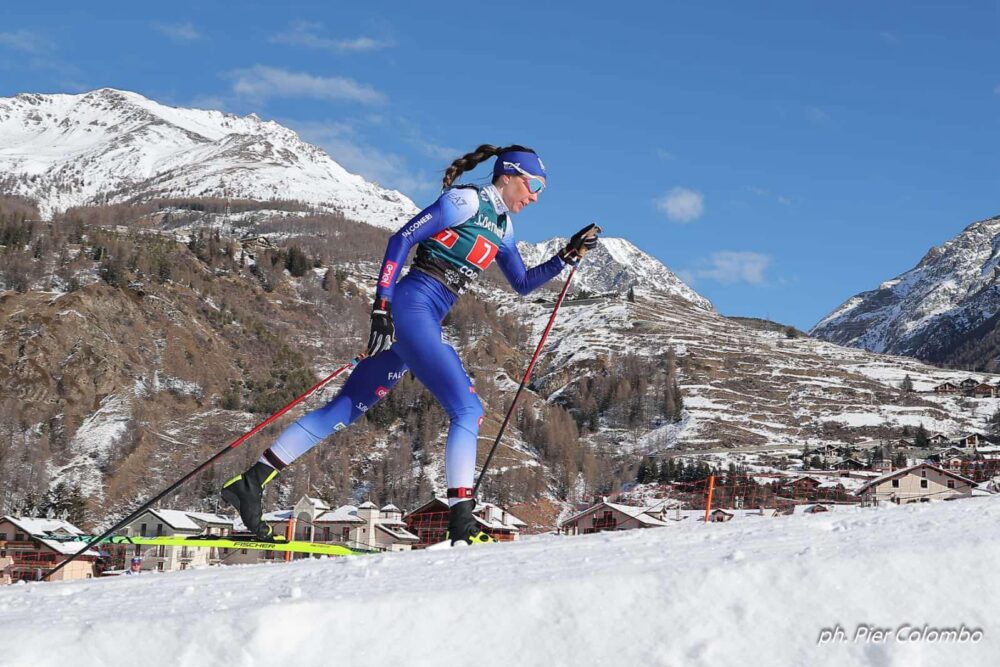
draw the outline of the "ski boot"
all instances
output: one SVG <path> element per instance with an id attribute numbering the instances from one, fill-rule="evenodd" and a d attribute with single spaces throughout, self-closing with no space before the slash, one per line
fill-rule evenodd
<path id="1" fill-rule="evenodd" d="M 480 525 L 473 514 L 475 499 L 470 496 L 468 500 L 463 500 L 449 507 L 448 531 L 446 537 L 453 547 L 456 543 L 481 544 L 495 542 L 494 538 L 481 530 Z M 471 491 L 467 489 L 449 489 L 449 497 L 465 497 L 452 492 Z"/>
<path id="2" fill-rule="evenodd" d="M 274 479 L 278 474 L 277 470 L 262 462 L 257 462 L 249 470 L 231 479 L 224 484 L 221 493 L 222 499 L 239 511 L 241 519 L 248 530 L 261 540 L 268 541 L 274 541 L 273 528 L 263 520 L 262 501 L 264 486 Z"/>

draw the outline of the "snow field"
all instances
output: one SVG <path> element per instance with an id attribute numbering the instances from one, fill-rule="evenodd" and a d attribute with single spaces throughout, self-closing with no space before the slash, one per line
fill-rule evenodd
<path id="1" fill-rule="evenodd" d="M 0 656 L 0 665 L 47 667 L 69 663 L 154 666 L 361 665 L 589 665 L 915 665 L 947 661 L 969 665 L 995 664 L 999 584 L 988 568 L 1000 555 L 1000 498 L 988 498 L 778 518 L 743 517 L 724 524 L 680 523 L 671 527 L 571 537 L 547 535 L 508 544 L 269 565 L 240 566 L 94 581 L 19 585 L 0 589 L 0 626 L 11 641 Z M 902 641 L 895 634 L 903 627 L 923 628 L 980 628 L 984 636 L 977 642 Z M 853 639 L 861 626 L 891 629 L 881 641 Z M 847 639 L 819 644 L 820 632 L 840 627 Z"/>

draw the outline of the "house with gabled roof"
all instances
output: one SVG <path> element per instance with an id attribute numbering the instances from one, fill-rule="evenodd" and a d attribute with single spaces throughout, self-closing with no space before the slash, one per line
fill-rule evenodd
<path id="1" fill-rule="evenodd" d="M 979 383 L 971 390 L 972 396 L 979 398 L 995 398 L 997 395 L 996 387 L 987 383 Z"/>
<path id="2" fill-rule="evenodd" d="M 391 503 L 380 509 L 373 503 L 368 501 L 358 506 L 346 505 L 333 508 L 320 499 L 303 495 L 291 510 L 284 510 L 264 514 L 264 520 L 271 524 L 276 534 L 289 536 L 296 540 L 341 544 L 356 549 L 379 551 L 399 551 L 411 549 L 418 541 L 418 537 L 407 530 L 402 518 L 402 511 Z M 263 558 L 274 559 L 274 552 L 266 552 Z M 293 527 L 289 535 L 289 524 Z"/>
<path id="3" fill-rule="evenodd" d="M 166 509 L 155 509 L 149 508 L 121 529 L 117 534 L 128 537 L 191 536 L 206 534 L 228 536 L 235 532 L 237 525 L 234 519 L 211 513 Z M 132 557 L 142 558 L 141 570 L 146 571 L 177 571 L 219 564 L 225 555 L 222 549 L 175 545 L 108 545 L 107 549 L 111 555 L 113 568 L 123 568 Z"/>
<path id="4" fill-rule="evenodd" d="M 605 499 L 569 518 L 559 524 L 559 532 L 570 535 L 587 534 L 609 530 L 622 530 L 640 528 L 662 527 L 670 525 L 665 521 L 648 513 L 649 507 L 641 506 L 623 505 L 609 502 Z"/>
<path id="5" fill-rule="evenodd" d="M 868 465 L 865 463 L 853 457 L 849 457 L 837 462 L 833 467 L 837 470 L 864 470 L 868 469 Z"/>
<path id="6" fill-rule="evenodd" d="M 410 532 L 418 536 L 419 542 L 413 548 L 423 548 L 445 540 L 448 521 L 448 500 L 444 497 L 436 496 L 419 507 L 404 515 L 403 520 Z M 511 541 L 519 539 L 521 529 L 528 524 L 503 508 L 494 504 L 477 502 L 473 514 L 482 531 L 499 541 Z"/>
<path id="7" fill-rule="evenodd" d="M 78 552 L 83 545 L 78 541 L 63 541 L 64 539 L 85 536 L 84 532 L 67 521 L 55 519 L 24 517 L 8 515 L 0 518 L 0 558 L 11 559 L 6 568 L 8 578 L 13 581 L 39 581 L 67 557 Z M 95 576 L 95 564 L 102 554 L 92 548 L 55 573 L 52 580 L 88 579 Z"/>
<path id="8" fill-rule="evenodd" d="M 963 448 L 975 448 L 988 443 L 982 434 L 974 432 L 970 432 L 963 435 L 951 443 L 956 447 Z"/>
<path id="9" fill-rule="evenodd" d="M 938 385 L 934 387 L 934 392 L 940 394 L 956 394 L 960 392 L 961 388 L 957 384 L 947 381 Z"/>
<path id="10" fill-rule="evenodd" d="M 924 462 L 888 473 L 870 481 L 858 488 L 854 493 L 867 501 L 886 501 L 901 504 L 934 500 L 948 500 L 971 496 L 976 485 L 974 481 L 954 472 Z"/>

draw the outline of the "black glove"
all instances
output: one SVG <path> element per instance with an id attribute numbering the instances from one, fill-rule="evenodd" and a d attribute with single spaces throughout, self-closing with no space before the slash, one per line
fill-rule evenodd
<path id="1" fill-rule="evenodd" d="M 567 264 L 577 265 L 587 251 L 597 247 L 597 235 L 603 230 L 595 224 L 591 224 L 577 232 L 563 249 L 559 251 L 558 256 Z"/>
<path id="2" fill-rule="evenodd" d="M 394 332 L 394 326 L 390 304 L 387 300 L 377 297 L 373 306 L 371 316 L 371 330 L 368 345 L 367 356 L 373 356 L 390 348 L 393 340 Z"/>

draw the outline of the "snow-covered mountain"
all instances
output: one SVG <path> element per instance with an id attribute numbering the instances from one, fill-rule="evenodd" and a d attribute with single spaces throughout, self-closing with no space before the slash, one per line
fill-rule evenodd
<path id="1" fill-rule="evenodd" d="M 272 121 L 265 121 L 253 114 L 243 117 L 221 112 L 165 106 L 135 93 L 105 88 L 82 94 L 21 94 L 12 98 L 0 98 L 0 190 L 37 199 L 44 215 L 75 205 L 169 196 L 296 200 L 341 211 L 349 218 L 394 229 L 419 209 L 398 191 L 385 189 L 345 170 L 322 150 L 301 140 L 296 133 Z"/>
<path id="2" fill-rule="evenodd" d="M 596 249 L 588 254 L 574 278 L 574 287 L 593 293 L 617 292 L 622 293 L 634 286 L 678 296 L 701 308 L 712 310 L 713 306 L 707 299 L 693 290 L 657 259 L 649 255 L 624 238 L 601 237 Z M 545 261 L 566 245 L 567 238 L 556 237 L 544 242 L 535 244 L 519 242 L 518 247 L 527 265 L 531 266 Z"/>
<path id="3" fill-rule="evenodd" d="M 930 361 L 947 361 L 958 347 L 993 330 L 1000 312 L 1000 216 L 972 223 L 956 237 L 930 250 L 914 268 L 882 284 L 878 288 L 852 297 L 818 323 L 812 330 L 813 335 L 832 342 L 859 347 L 873 351 L 909 355 Z"/>

